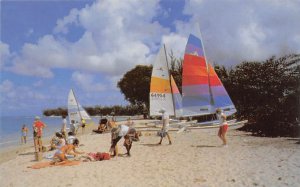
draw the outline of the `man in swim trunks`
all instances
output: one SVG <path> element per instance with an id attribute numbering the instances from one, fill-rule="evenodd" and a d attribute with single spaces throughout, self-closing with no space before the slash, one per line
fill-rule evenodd
<path id="1" fill-rule="evenodd" d="M 41 118 L 37 116 L 36 115 L 35 120 L 33 124 L 33 131 L 34 135 L 33 133 L 34 140 L 35 152 L 41 152 L 42 150 L 42 136 L 43 128 L 47 127 L 47 125 L 43 123 L 40 119 Z"/>

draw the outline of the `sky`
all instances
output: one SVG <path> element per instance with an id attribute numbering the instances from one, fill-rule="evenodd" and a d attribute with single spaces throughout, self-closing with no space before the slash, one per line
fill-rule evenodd
<path id="1" fill-rule="evenodd" d="M 229 67 L 239 64 L 243 61 L 264 60 L 274 55 L 280 56 L 292 53 L 300 53 L 300 0 L 160 0 L 46 0 L 1 0 L 1 9 L 0 68 L 1 72 L 0 87 L 0 107 L 2 116 L 40 115 L 44 109 L 63 107 L 67 108 L 67 99 L 69 91 L 73 89 L 81 106 L 98 106 L 127 105 L 128 103 L 117 87 L 117 83 L 125 73 L 139 64 L 148 65 L 152 64 L 161 46 L 165 44 L 168 52 L 172 51 L 177 58 L 182 58 L 189 33 L 200 31 L 204 45 L 207 59 L 212 62 Z"/>

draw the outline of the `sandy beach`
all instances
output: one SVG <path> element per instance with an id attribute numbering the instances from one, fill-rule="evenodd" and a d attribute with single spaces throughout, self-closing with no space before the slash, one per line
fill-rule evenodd
<path id="1" fill-rule="evenodd" d="M 82 162 L 78 165 L 72 166 L 56 166 L 38 169 L 27 168 L 38 162 L 34 160 L 34 148 L 30 146 L 18 151 L 13 159 L 9 154 L 1 154 L 0 177 L 0 187 L 17 186 L 112 186 L 209 186 L 300 186 L 300 144 L 297 143 L 300 139 L 286 138 L 270 138 L 254 137 L 244 132 L 238 131 L 230 128 L 227 135 L 229 147 L 222 147 L 221 142 L 216 135 L 218 129 L 210 129 L 194 130 L 177 134 L 177 132 L 170 132 L 173 142 L 170 146 L 166 138 L 161 145 L 156 145 L 160 139 L 155 132 L 143 132 L 139 142 L 134 142 L 131 152 L 131 157 L 123 156 L 115 157 L 108 161 L 88 162 Z M 79 137 L 81 145 L 78 150 L 86 152 L 108 152 L 110 145 L 110 134 L 96 134 L 88 133 Z M 122 140 L 118 143 L 120 154 L 125 153 L 125 148 Z M 143 124 L 148 121 L 138 120 L 135 124 Z M 43 156 L 46 156 L 54 152 L 46 152 Z M 48 159 L 44 158 L 41 162 L 51 161 Z"/>

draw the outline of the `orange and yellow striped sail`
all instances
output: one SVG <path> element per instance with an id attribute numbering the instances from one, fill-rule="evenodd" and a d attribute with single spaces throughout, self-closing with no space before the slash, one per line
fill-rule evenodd
<path id="1" fill-rule="evenodd" d="M 174 110 L 174 106 L 172 96 L 172 92 L 171 88 L 169 71 L 167 61 L 167 57 L 166 55 L 164 45 L 160 50 L 157 56 L 154 64 L 153 67 L 151 79 L 150 90 L 150 116 L 158 116 L 162 114 L 158 112 L 163 108 L 164 108 L 169 115 L 175 115 Z"/>

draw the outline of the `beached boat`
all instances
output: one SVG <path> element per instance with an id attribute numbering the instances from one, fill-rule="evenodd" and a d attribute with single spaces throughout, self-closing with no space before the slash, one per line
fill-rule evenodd
<path id="1" fill-rule="evenodd" d="M 169 71 L 168 63 L 165 46 L 162 46 L 158 54 L 154 63 L 152 72 L 150 88 L 150 116 L 161 116 L 160 109 L 164 108 L 169 115 L 178 118 L 182 115 L 182 100 L 181 95 L 175 82 L 172 76 Z"/>
<path id="2" fill-rule="evenodd" d="M 75 124 L 75 126 L 78 126 L 80 124 L 82 119 L 86 120 L 87 125 L 92 123 L 92 119 L 91 118 L 85 110 L 79 103 L 75 96 L 73 89 L 71 89 L 68 96 L 68 111 L 69 121 L 71 125 L 71 121 L 74 120 Z"/>
<path id="3" fill-rule="evenodd" d="M 182 82 L 182 100 L 183 116 L 188 117 L 194 117 L 198 116 L 211 115 L 215 114 L 216 108 L 221 108 L 227 117 L 237 112 L 235 107 L 227 92 L 212 66 L 207 61 L 205 56 L 205 52 L 201 37 L 197 37 L 195 34 L 190 34 L 186 47 L 184 57 L 183 67 Z M 214 120 L 206 123 L 202 123 L 201 125 L 214 124 Z"/>

